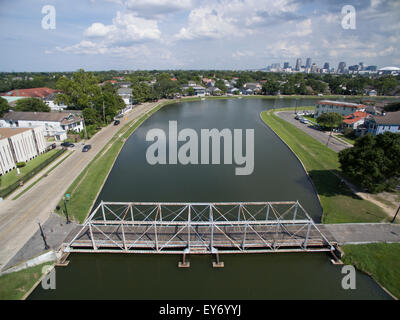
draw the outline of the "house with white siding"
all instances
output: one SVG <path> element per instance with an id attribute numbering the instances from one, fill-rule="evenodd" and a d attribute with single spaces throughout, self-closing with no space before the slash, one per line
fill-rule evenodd
<path id="1" fill-rule="evenodd" d="M 85 129 L 84 128 L 83 119 L 80 114 L 71 112 L 7 112 L 0 121 L 0 127 L 9 128 L 28 128 L 45 127 L 45 136 L 50 137 L 54 137 L 56 141 L 62 141 L 67 139 L 67 134 L 70 129 L 78 133 Z"/>
<path id="2" fill-rule="evenodd" d="M 374 116 L 370 118 L 367 124 L 368 133 L 370 133 L 374 135 L 382 134 L 386 132 L 400 133 L 400 111 L 396 111 L 398 112 L 392 112 L 385 114 L 381 116 Z"/>
<path id="3" fill-rule="evenodd" d="M 352 103 L 335 101 L 323 100 L 324 101 L 319 101 L 316 106 L 315 117 L 319 117 L 321 114 L 326 113 L 337 113 L 343 116 L 344 117 L 346 117 L 358 111 L 363 112 L 365 111 L 366 107 L 365 105 Z"/>

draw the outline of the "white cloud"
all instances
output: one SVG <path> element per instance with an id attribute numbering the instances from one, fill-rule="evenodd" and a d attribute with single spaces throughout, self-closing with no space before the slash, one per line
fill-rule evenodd
<path id="1" fill-rule="evenodd" d="M 228 37 L 244 36 L 247 34 L 254 34 L 256 29 L 275 17 L 290 13 L 296 13 L 297 5 L 290 0 L 222 0 L 218 2 L 212 1 L 205 1 L 204 4 L 192 10 L 189 15 L 188 19 L 187 26 L 181 28 L 175 38 L 182 39 L 211 38 L 218 39 Z"/>
<path id="2" fill-rule="evenodd" d="M 172 13 L 177 11 L 190 9 L 193 5 L 192 0 L 128 0 L 124 3 L 128 9 L 143 16 L 154 16 Z"/>
<path id="3" fill-rule="evenodd" d="M 240 58 L 247 57 L 251 57 L 255 56 L 255 53 L 252 51 L 247 50 L 243 51 L 238 50 L 232 54 L 232 57 L 237 59 Z"/>
<path id="4" fill-rule="evenodd" d="M 311 19 L 308 19 L 296 24 L 296 31 L 291 34 L 298 37 L 303 37 L 312 34 L 312 23 Z"/>

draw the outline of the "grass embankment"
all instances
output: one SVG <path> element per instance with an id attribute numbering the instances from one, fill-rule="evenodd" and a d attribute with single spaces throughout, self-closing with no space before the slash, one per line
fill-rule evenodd
<path id="1" fill-rule="evenodd" d="M 329 223 L 373 222 L 381 222 L 388 218 L 383 210 L 371 202 L 362 199 L 352 193 L 336 174 L 340 174 L 338 154 L 306 133 L 278 117 L 275 113 L 279 109 L 265 111 L 261 115 L 263 121 L 279 135 L 282 140 L 284 140 L 303 163 L 319 194 L 323 211 L 322 223 Z M 292 109 L 280 109 L 288 111 Z"/>
<path id="2" fill-rule="evenodd" d="M 353 245 L 346 245 L 342 247 L 345 254 L 342 259 L 345 264 L 350 264 L 355 265 L 357 269 L 373 277 L 378 282 L 395 296 L 400 299 L 400 244 L 383 244 Z"/>
<path id="3" fill-rule="evenodd" d="M 126 140 L 144 121 L 161 108 L 168 104 L 175 103 L 175 99 L 161 104 L 144 115 L 140 119 L 131 121 L 119 130 L 114 136 L 95 157 L 69 187 L 66 193 L 71 194 L 71 199 L 67 205 L 68 215 L 74 220 L 81 223 L 85 220 L 101 188 Z M 61 213 L 64 207 L 62 198 L 59 203 L 60 210 L 57 213 Z"/>
<path id="4" fill-rule="evenodd" d="M 42 154 L 26 163 L 25 167 L 20 168 L 20 175 L 17 174 L 17 170 L 15 169 L 1 177 L 1 188 L 5 188 L 14 183 L 20 180 L 23 176 L 27 174 L 33 170 L 48 159 L 58 151 L 57 149 L 53 149 L 53 150 L 47 152 L 43 154 Z"/>
<path id="5" fill-rule="evenodd" d="M 42 270 L 43 266 L 47 265 L 51 265 L 51 263 L 45 263 L 40 265 L 16 272 L 4 275 L 0 277 L 0 300 L 18 300 L 22 299 L 25 295 L 35 284 L 42 276 Z"/>

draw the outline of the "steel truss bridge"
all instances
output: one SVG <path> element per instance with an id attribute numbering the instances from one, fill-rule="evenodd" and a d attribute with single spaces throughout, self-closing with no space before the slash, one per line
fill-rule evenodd
<path id="1" fill-rule="evenodd" d="M 329 240 L 319 229 L 299 202 L 209 203 L 173 203 L 101 202 L 67 244 L 64 244 L 64 252 L 125 253 L 172 254 L 206 254 L 219 254 L 286 252 L 312 252 L 333 251 L 335 243 Z"/>

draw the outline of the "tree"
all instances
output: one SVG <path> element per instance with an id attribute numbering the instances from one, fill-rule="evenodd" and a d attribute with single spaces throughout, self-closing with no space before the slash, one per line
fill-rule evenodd
<path id="1" fill-rule="evenodd" d="M 85 108 L 82 112 L 83 116 L 85 120 L 86 125 L 93 125 L 98 124 L 101 122 L 99 113 L 95 109 L 91 108 Z"/>
<path id="2" fill-rule="evenodd" d="M 9 111 L 10 107 L 6 99 L 0 97 L 0 117 L 4 117 L 2 116 Z"/>
<path id="3" fill-rule="evenodd" d="M 374 193 L 392 189 L 398 185 L 400 177 L 400 135 L 391 132 L 387 132 L 376 136 L 369 134 L 358 139 L 353 148 L 345 149 L 339 153 L 339 159 L 341 168 L 345 174 L 353 178 L 360 183 L 362 187 L 367 188 L 369 191 Z"/>
<path id="4" fill-rule="evenodd" d="M 262 90 L 263 94 L 270 95 L 276 95 L 278 92 L 280 87 L 278 82 L 273 80 L 269 80 L 271 81 L 267 81 L 267 83 L 263 86 Z"/>
<path id="5" fill-rule="evenodd" d="M 25 98 L 27 99 L 23 99 L 17 100 L 16 105 L 14 109 L 15 111 L 36 112 L 50 112 L 51 110 L 49 106 L 44 103 L 41 99 L 37 98 Z"/>
<path id="6" fill-rule="evenodd" d="M 400 111 L 400 102 L 393 102 L 395 103 L 391 103 L 385 106 L 384 109 L 387 112 L 393 112 Z"/>
<path id="7" fill-rule="evenodd" d="M 327 142 L 327 146 L 328 146 L 332 135 L 333 129 L 339 127 L 343 120 L 343 118 L 340 114 L 336 113 L 322 113 L 317 119 L 317 123 L 321 125 L 323 127 L 330 129 L 330 133 L 329 138 Z"/>

